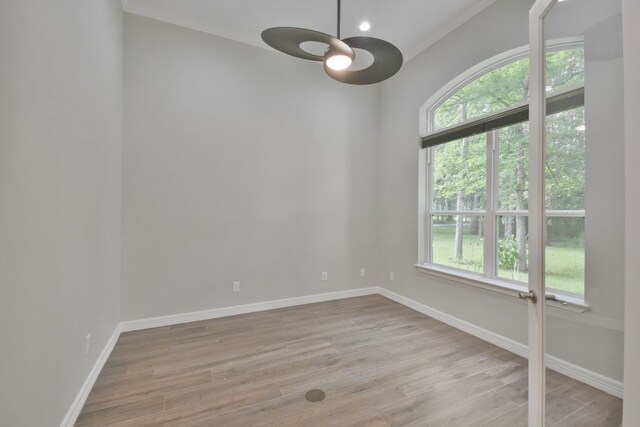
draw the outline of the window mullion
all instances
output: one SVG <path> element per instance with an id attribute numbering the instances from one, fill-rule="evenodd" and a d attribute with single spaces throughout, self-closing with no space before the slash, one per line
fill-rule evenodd
<path id="1" fill-rule="evenodd" d="M 484 217 L 483 243 L 484 257 L 484 273 L 486 277 L 492 278 L 496 277 L 497 269 L 496 250 L 496 246 L 495 242 L 497 234 L 496 229 L 496 217 L 495 213 L 496 209 L 497 183 L 497 165 L 498 143 L 496 131 L 491 131 L 486 134 L 487 151 L 486 184 L 486 213 Z"/>

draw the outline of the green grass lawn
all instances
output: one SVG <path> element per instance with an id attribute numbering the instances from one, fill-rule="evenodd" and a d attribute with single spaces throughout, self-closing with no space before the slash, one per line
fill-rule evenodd
<path id="1" fill-rule="evenodd" d="M 546 282 L 548 288 L 559 290 L 582 295 L 584 291 L 584 246 L 555 244 L 546 248 L 546 267 L 547 271 Z M 454 224 L 435 224 L 433 231 L 433 263 L 449 266 L 474 272 L 482 273 L 483 257 L 483 242 L 480 237 L 469 233 L 468 225 L 465 225 L 463 237 L 463 261 L 459 262 L 453 259 L 454 251 L 455 228 Z M 528 277 L 527 273 L 515 272 L 500 268 L 499 273 L 500 278 L 522 281 L 527 283 Z"/>

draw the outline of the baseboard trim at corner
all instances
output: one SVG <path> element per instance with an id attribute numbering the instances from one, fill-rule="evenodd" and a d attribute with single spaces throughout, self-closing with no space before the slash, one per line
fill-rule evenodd
<path id="1" fill-rule="evenodd" d="M 379 288 L 379 294 L 412 309 L 493 344 L 522 357 L 528 358 L 528 346 L 500 335 L 428 306 L 384 288 Z M 547 356 L 546 363 L 548 368 L 619 398 L 623 398 L 623 383 L 566 361 L 554 356 Z"/>
<path id="2" fill-rule="evenodd" d="M 298 297 L 234 306 L 202 311 L 165 316 L 121 322 L 117 326 L 94 365 L 61 423 L 59 427 L 73 427 L 101 371 L 114 348 L 121 333 L 131 331 L 191 322 L 275 309 L 348 298 L 369 295 L 380 294 L 380 287 L 368 287 Z"/>
<path id="3" fill-rule="evenodd" d="M 149 318 L 129 321 L 120 322 L 121 331 L 126 332 L 192 322 L 212 319 L 269 310 L 341 299 L 368 295 L 379 294 L 380 287 L 369 287 L 367 288 L 359 288 L 333 292 L 297 297 L 226 307 L 194 312 Z"/>
<path id="4" fill-rule="evenodd" d="M 73 427 L 76 422 L 89 395 L 100 373 L 116 344 L 121 332 L 120 323 L 115 327 L 114 331 L 109 339 L 88 375 L 81 388 L 60 425 L 60 427 Z"/>

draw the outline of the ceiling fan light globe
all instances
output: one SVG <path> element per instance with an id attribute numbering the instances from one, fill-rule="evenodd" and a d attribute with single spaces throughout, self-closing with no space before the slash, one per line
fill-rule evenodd
<path id="1" fill-rule="evenodd" d="M 330 68 L 337 71 L 345 70 L 347 68 L 352 64 L 352 58 L 346 55 L 338 54 L 330 56 L 326 59 L 326 65 Z"/>

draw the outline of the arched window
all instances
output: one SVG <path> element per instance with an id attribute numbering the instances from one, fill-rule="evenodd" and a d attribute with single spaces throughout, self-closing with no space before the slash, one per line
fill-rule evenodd
<path id="1" fill-rule="evenodd" d="M 427 131 L 423 143 L 430 146 L 424 156 L 424 172 L 421 177 L 425 200 L 421 243 L 421 265 L 454 275 L 468 276 L 475 274 L 507 286 L 526 282 L 528 266 L 528 110 L 529 75 L 528 52 L 521 48 L 518 52 L 500 56 L 482 64 L 443 88 L 422 110 L 423 130 Z M 548 119 L 546 180 L 547 240 L 547 286 L 562 293 L 584 295 L 584 215 L 585 174 L 584 79 L 584 52 L 581 42 L 560 43 L 547 54 Z"/>
<path id="2" fill-rule="evenodd" d="M 434 107 L 432 116 L 433 124 L 432 130 L 438 130 L 459 124 L 469 120 L 500 111 L 521 103 L 527 101 L 529 92 L 529 58 L 515 58 L 509 62 L 473 78 L 463 86 L 446 95 L 442 101 Z M 547 55 L 548 77 L 548 82 L 547 92 L 554 92 L 584 84 L 584 52 L 582 47 L 572 47 L 551 52 Z"/>

